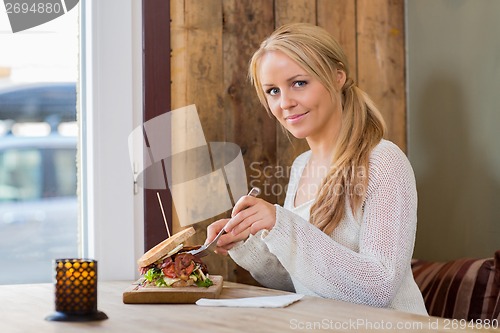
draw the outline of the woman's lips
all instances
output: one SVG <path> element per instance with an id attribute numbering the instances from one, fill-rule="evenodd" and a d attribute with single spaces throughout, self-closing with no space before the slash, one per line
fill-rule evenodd
<path id="1" fill-rule="evenodd" d="M 304 113 L 291 115 L 286 117 L 285 120 L 286 122 L 291 123 L 296 123 L 303 119 L 309 112 L 310 111 L 308 111 Z"/>

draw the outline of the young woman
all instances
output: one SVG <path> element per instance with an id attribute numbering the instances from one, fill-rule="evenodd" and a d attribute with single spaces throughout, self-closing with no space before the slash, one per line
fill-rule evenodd
<path id="1" fill-rule="evenodd" d="M 264 41 L 252 57 L 249 74 L 261 103 L 280 123 L 290 133 L 298 138 L 305 138 L 311 149 L 294 160 L 284 206 L 274 205 L 258 198 L 244 196 L 235 204 L 231 219 L 219 220 L 208 227 L 207 243 L 224 227 L 228 233 L 219 239 L 217 252 L 230 255 L 236 263 L 247 270 L 264 286 L 306 294 L 427 315 L 422 296 L 413 278 L 410 263 L 413 254 L 417 217 L 417 198 L 414 174 L 406 156 L 395 144 L 383 139 L 385 125 L 381 115 L 372 101 L 354 82 L 350 75 L 346 57 L 338 43 L 323 29 L 309 24 L 290 24 L 280 28 Z"/>

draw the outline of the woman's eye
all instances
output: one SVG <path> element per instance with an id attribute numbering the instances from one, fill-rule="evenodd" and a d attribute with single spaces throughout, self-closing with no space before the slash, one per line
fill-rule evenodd
<path id="1" fill-rule="evenodd" d="M 306 85 L 308 83 L 305 81 L 296 81 L 292 84 L 296 87 L 302 87 Z"/>
<path id="2" fill-rule="evenodd" d="M 279 89 L 277 88 L 271 88 L 267 90 L 266 93 L 272 96 L 274 96 L 278 94 L 279 93 Z"/>

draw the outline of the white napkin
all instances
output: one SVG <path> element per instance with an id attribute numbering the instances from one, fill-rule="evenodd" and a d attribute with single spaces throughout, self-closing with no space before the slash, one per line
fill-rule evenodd
<path id="1" fill-rule="evenodd" d="M 229 299 L 209 299 L 203 298 L 198 300 L 195 304 L 202 306 L 209 306 L 232 307 L 253 307 L 274 308 L 285 307 L 301 299 L 305 295 L 299 294 L 292 294 L 288 295 L 273 296 L 255 297 L 243 298 Z"/>

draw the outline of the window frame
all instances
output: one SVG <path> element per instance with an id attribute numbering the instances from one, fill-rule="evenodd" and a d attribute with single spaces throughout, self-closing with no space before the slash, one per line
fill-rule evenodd
<path id="1" fill-rule="evenodd" d="M 96 259 L 99 264 L 99 280 L 129 280 L 137 277 L 136 259 L 143 253 L 143 220 L 142 211 L 143 201 L 141 193 L 134 194 L 133 177 L 127 145 L 127 138 L 134 128 L 142 123 L 142 33 L 141 0 L 85 0 L 80 2 L 81 33 L 81 49 L 79 99 L 78 104 L 80 137 L 79 142 L 78 174 L 80 182 L 80 214 L 82 230 L 81 251 L 83 257 Z"/>

